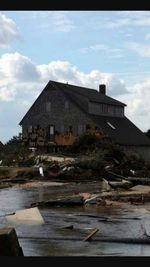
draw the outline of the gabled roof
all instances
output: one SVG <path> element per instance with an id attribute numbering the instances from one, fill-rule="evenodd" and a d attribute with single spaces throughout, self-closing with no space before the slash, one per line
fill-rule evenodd
<path id="1" fill-rule="evenodd" d="M 123 103 L 108 96 L 98 92 L 97 90 L 83 87 L 73 85 L 69 84 L 52 81 L 50 80 L 47 84 L 46 86 L 38 97 L 28 111 L 20 122 L 19 125 L 22 125 L 23 121 L 26 117 L 29 112 L 32 108 L 43 93 L 46 90 L 51 90 L 54 88 L 61 91 L 73 102 L 85 112 L 88 113 L 88 103 L 89 101 L 93 102 L 110 104 L 120 106 L 125 106 L 127 105 Z"/>
<path id="2" fill-rule="evenodd" d="M 83 112 L 87 113 L 90 119 L 98 125 L 106 135 L 107 135 L 116 143 L 123 145 L 146 145 L 150 146 L 150 142 L 149 138 L 126 117 L 116 117 L 88 114 L 88 103 L 89 101 L 94 102 L 110 104 L 120 106 L 126 106 L 125 104 L 99 92 L 97 90 L 78 86 L 57 82 L 53 81 L 49 81 L 48 83 L 41 93 L 30 108 L 23 118 L 19 124 L 22 125 L 23 121 L 37 101 L 41 96 L 45 90 L 52 90 L 54 89 L 59 90 L 65 94 L 67 98 L 76 104 Z"/>
<path id="3" fill-rule="evenodd" d="M 84 87 L 72 85 L 70 84 L 61 83 L 52 81 L 50 81 L 50 84 L 57 87 L 65 92 L 70 95 L 73 95 L 75 98 L 78 97 L 78 100 L 83 98 L 83 97 L 87 99 L 88 101 L 100 103 L 112 104 L 113 105 L 125 106 L 127 105 L 123 103 L 108 96 L 104 94 L 98 92 L 97 90 Z"/>
<path id="4" fill-rule="evenodd" d="M 150 139 L 138 128 L 126 117 L 112 117 L 104 116 L 90 115 L 90 118 L 101 128 L 103 132 L 109 136 L 115 143 L 122 145 L 137 145 L 137 146 L 141 145 L 146 145 L 150 146 Z"/>

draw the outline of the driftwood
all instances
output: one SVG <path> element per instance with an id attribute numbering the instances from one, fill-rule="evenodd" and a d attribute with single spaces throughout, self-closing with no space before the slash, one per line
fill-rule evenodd
<path id="1" fill-rule="evenodd" d="M 52 200 L 44 201 L 33 203 L 32 202 L 31 207 L 40 206 L 80 206 L 84 204 L 83 197 L 79 196 L 71 196 L 73 197 L 68 197 L 60 199 Z"/>
<path id="2" fill-rule="evenodd" d="M 123 217 L 125 218 L 121 217 L 112 217 L 112 218 L 104 216 L 101 216 L 89 214 L 76 214 L 76 216 L 81 216 L 95 218 L 99 219 L 101 221 L 113 221 L 118 220 L 116 221 L 121 220 L 141 220 L 141 218 L 137 217 Z"/>
<path id="3" fill-rule="evenodd" d="M 11 183 L 21 183 L 25 182 L 29 180 L 29 178 L 9 178 L 5 179 L 0 179 L 0 184 L 2 184 L 6 182 L 6 183 L 10 182 Z"/>
<path id="4" fill-rule="evenodd" d="M 90 241 L 93 235 L 95 235 L 99 230 L 98 229 L 94 229 L 88 236 L 83 239 L 83 241 Z"/>
<path id="5" fill-rule="evenodd" d="M 150 185 L 150 178 L 148 177 L 131 177 L 129 176 L 127 177 L 120 175 L 108 170 L 106 170 L 107 173 L 112 175 L 115 179 L 117 182 L 117 180 L 120 181 L 120 179 L 123 179 L 127 181 L 134 182 L 132 183 L 137 184 Z M 107 179 L 111 179 L 109 178 L 107 177 Z"/>
<path id="6" fill-rule="evenodd" d="M 146 177 L 148 178 L 144 177 L 128 177 L 126 178 L 129 182 L 130 180 L 133 184 L 138 185 L 136 184 L 145 185 L 150 185 L 150 178 Z"/>
<path id="7" fill-rule="evenodd" d="M 101 237 L 103 238 L 98 238 L 94 241 L 107 242 L 122 243 L 137 244 L 150 244 L 150 238 L 126 238 L 110 237 Z"/>
<path id="8" fill-rule="evenodd" d="M 120 181 L 121 179 L 125 179 L 126 181 L 127 177 L 117 174 L 111 171 L 106 170 L 107 173 L 110 174 L 115 177 L 116 180 Z M 109 179 L 108 176 L 107 179 Z"/>
<path id="9" fill-rule="evenodd" d="M 68 229 L 73 230 L 74 226 L 72 225 L 68 225 L 70 226 L 66 226 L 61 229 Z"/>

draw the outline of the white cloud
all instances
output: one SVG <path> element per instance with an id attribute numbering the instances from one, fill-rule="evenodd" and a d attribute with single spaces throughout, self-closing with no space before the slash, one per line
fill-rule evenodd
<path id="1" fill-rule="evenodd" d="M 88 73 L 81 72 L 76 66 L 72 65 L 67 61 L 52 61 L 47 64 L 37 65 L 32 62 L 29 58 L 20 54 L 16 52 L 17 53 L 9 53 L 3 54 L 0 58 L 0 101 L 12 101 L 18 99 L 23 99 L 27 97 L 33 99 L 44 87 L 49 80 L 54 80 L 62 82 L 66 82 L 83 86 L 86 86 L 90 88 L 94 88 L 98 89 L 99 84 L 105 82 L 108 87 L 108 91 L 113 95 L 120 95 L 126 92 L 125 84 L 118 78 L 114 74 L 106 73 L 96 70 L 94 70 Z"/>
<path id="2" fill-rule="evenodd" d="M 83 72 L 77 69 L 78 68 L 67 61 L 52 61 L 47 64 L 36 65 L 28 58 L 18 53 L 10 54 L 6 53 L 0 59 L 0 107 L 5 106 L 5 114 L 9 117 L 7 121 L 11 120 L 11 128 L 12 126 L 12 120 L 16 126 L 22 118 L 46 85 L 49 80 L 53 80 L 87 87 L 97 89 L 98 91 L 99 84 L 104 83 L 106 84 L 107 92 L 106 94 L 127 104 L 126 113 L 129 118 L 141 129 L 146 130 L 150 128 L 148 114 L 150 114 L 150 107 L 149 103 L 150 95 L 150 78 L 140 83 L 135 83 L 134 85 L 127 88 L 124 81 L 120 79 L 114 74 L 102 72 L 98 70 L 93 70 L 88 73 Z M 28 73 L 27 69 L 31 69 L 32 71 Z M 7 106 L 9 111 L 10 116 L 8 115 Z M 2 113 L 0 116 L 2 120 Z"/>
<path id="3" fill-rule="evenodd" d="M 123 18 L 121 19 L 117 19 L 113 21 L 111 20 L 106 20 L 103 25 L 103 27 L 101 24 L 101 27 L 110 28 L 110 29 L 113 28 L 119 28 L 125 26 L 127 26 L 131 24 L 131 19 L 127 18 Z"/>
<path id="4" fill-rule="evenodd" d="M 127 117 L 138 127 L 142 130 L 146 132 L 149 128 L 150 130 L 150 116 L 149 118 L 150 110 L 149 100 L 150 98 L 150 78 L 148 78 L 139 83 L 135 83 L 133 86 L 129 86 L 127 90 L 131 93 L 129 94 L 123 95 L 119 97 L 119 99 L 127 104 L 126 113 Z"/>
<path id="5" fill-rule="evenodd" d="M 140 56 L 145 57 L 150 57 L 150 45 L 139 43 L 134 42 L 130 42 L 126 44 L 126 47 L 130 50 L 134 51 L 135 52 Z"/>
<path id="6" fill-rule="evenodd" d="M 111 29 L 114 29 L 124 27 L 129 27 L 127 26 L 134 27 L 141 27 L 150 26 L 150 11 L 118 11 L 120 12 L 115 12 L 116 17 L 112 19 L 108 18 L 104 19 L 100 26 L 98 27 L 103 27 Z"/>
<path id="7" fill-rule="evenodd" d="M 19 94 L 23 94 L 28 90 L 33 90 L 33 86 L 36 82 L 36 87 L 38 86 L 38 82 L 41 77 L 36 67 L 31 61 L 29 58 L 22 55 L 16 52 L 17 53 L 9 53 L 3 54 L 0 58 L 0 100 L 3 101 L 12 101 L 18 96 L 18 92 Z"/>
<path id="8" fill-rule="evenodd" d="M 15 89 L 11 88 L 6 87 L 8 86 L 5 87 L 0 85 L 0 99 L 3 101 L 9 102 L 13 100 L 15 97 L 16 93 Z"/>
<path id="9" fill-rule="evenodd" d="M 53 23 L 56 28 L 57 31 L 68 32 L 75 28 L 75 27 L 72 21 L 67 17 L 67 13 L 64 11 L 54 11 L 52 14 Z"/>
<path id="10" fill-rule="evenodd" d="M 95 52 L 100 51 L 104 51 L 109 49 L 109 46 L 105 44 L 94 44 L 96 45 L 92 45 L 88 47 L 84 48 L 83 47 L 80 51 L 84 53 Z"/>
<path id="11" fill-rule="evenodd" d="M 106 53 L 109 57 L 118 58 L 125 56 L 123 54 L 123 50 L 119 48 L 113 48 L 106 44 L 104 44 L 100 43 L 100 44 L 91 45 L 91 46 L 83 48 L 80 49 L 80 52 L 85 54 L 98 52 Z"/>
<path id="12" fill-rule="evenodd" d="M 61 32 L 69 32 L 75 28 L 76 27 L 73 22 L 72 19 L 69 18 L 69 12 L 67 11 L 35 11 L 31 13 L 31 17 L 32 15 L 33 19 L 35 19 L 39 21 L 40 19 L 40 23 L 38 23 L 38 26 L 43 29 L 48 29 L 53 32 L 53 31 L 56 32 L 56 31 Z"/>
<path id="13" fill-rule="evenodd" d="M 38 79 L 40 74 L 38 72 L 35 65 L 34 65 L 28 57 L 23 56 L 17 52 L 12 54 L 10 53 L 3 54 L 1 58 L 0 59 L 0 74 L 2 79 L 12 80 L 23 81 L 21 82 L 26 81 L 36 80 Z"/>
<path id="14" fill-rule="evenodd" d="M 50 79 L 52 80 L 56 80 L 62 82 L 66 82 L 78 85 L 90 87 L 88 88 L 94 88 L 98 90 L 98 87 L 100 83 L 105 83 L 108 87 L 109 92 L 113 95 L 120 95 L 126 92 L 125 84 L 120 79 L 116 77 L 116 75 L 108 73 L 104 73 L 100 71 L 96 70 L 94 70 L 88 73 L 80 72 L 77 68 L 66 61 L 53 61 L 46 65 L 41 65 L 37 66 L 38 71 L 41 73 L 42 81 Z"/>
<path id="15" fill-rule="evenodd" d="M 149 40 L 150 38 L 150 33 L 149 33 L 145 35 L 145 40 Z"/>
<path id="16" fill-rule="evenodd" d="M 0 47 L 5 48 L 9 47 L 12 42 L 18 38 L 19 38 L 19 31 L 15 23 L 12 19 L 9 18 L 1 12 L 0 13 Z"/>

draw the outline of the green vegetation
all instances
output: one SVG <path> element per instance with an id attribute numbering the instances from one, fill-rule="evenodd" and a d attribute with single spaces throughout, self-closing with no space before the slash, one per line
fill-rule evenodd
<path id="1" fill-rule="evenodd" d="M 2 165 L 5 166 L 31 166 L 34 164 L 35 164 L 34 158 L 32 157 L 31 152 L 28 148 L 22 146 L 22 140 L 20 135 L 18 136 L 13 136 L 3 147 L 0 151 L 0 160 L 2 160 Z"/>

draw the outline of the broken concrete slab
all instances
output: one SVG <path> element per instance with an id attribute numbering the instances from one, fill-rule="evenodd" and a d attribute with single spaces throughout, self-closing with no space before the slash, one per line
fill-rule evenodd
<path id="1" fill-rule="evenodd" d="M 109 184 L 107 180 L 103 178 L 103 181 L 101 183 L 102 190 L 106 191 L 110 191 L 112 188 Z"/>
<path id="2" fill-rule="evenodd" d="M 32 225 L 39 224 L 44 224 L 44 222 L 43 218 L 40 213 L 38 208 L 36 207 L 32 208 L 26 209 L 16 211 L 16 213 L 15 214 L 6 216 L 7 221 L 11 223 L 17 223 L 15 224 L 19 223 L 20 225 L 20 223 Z"/>
<path id="3" fill-rule="evenodd" d="M 135 191 L 141 192 L 142 194 L 142 192 L 146 193 L 150 192 L 150 186 L 142 185 L 137 185 L 131 188 L 130 189 L 130 190 Z"/>
<path id="4" fill-rule="evenodd" d="M 123 180 L 121 181 L 110 181 L 108 182 L 109 184 L 113 189 L 116 189 L 119 188 L 117 189 L 121 188 L 128 189 L 132 187 L 132 183 L 129 181 Z"/>

